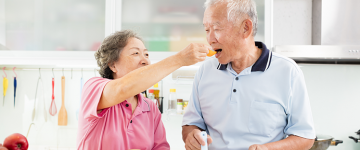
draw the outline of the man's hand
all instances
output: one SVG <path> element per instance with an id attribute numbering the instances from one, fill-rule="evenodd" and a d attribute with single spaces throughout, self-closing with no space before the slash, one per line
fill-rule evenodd
<path id="1" fill-rule="evenodd" d="M 249 150 L 268 150 L 268 149 L 265 145 L 261 145 L 255 144 L 251 146 L 250 145 Z"/>
<path id="2" fill-rule="evenodd" d="M 200 150 L 201 148 L 200 144 L 201 145 L 205 146 L 205 142 L 202 138 L 201 135 L 201 131 L 198 129 L 193 129 L 187 136 L 187 137 L 185 141 L 185 146 L 186 150 Z M 207 141 L 208 145 L 212 143 L 212 139 L 208 134 Z"/>

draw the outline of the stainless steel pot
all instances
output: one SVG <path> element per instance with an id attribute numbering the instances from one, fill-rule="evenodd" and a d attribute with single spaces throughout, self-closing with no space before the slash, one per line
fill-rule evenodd
<path id="1" fill-rule="evenodd" d="M 309 150 L 325 150 L 329 148 L 327 147 L 331 146 L 329 145 L 336 146 L 341 143 L 343 143 L 343 141 L 341 140 L 333 140 L 333 137 L 326 135 L 317 135 L 314 143 L 311 149 Z"/>

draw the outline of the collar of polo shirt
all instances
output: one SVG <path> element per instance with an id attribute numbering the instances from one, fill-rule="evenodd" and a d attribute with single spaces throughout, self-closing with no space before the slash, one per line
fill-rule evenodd
<path id="1" fill-rule="evenodd" d="M 150 104 L 146 101 L 141 93 L 139 95 L 138 93 L 139 104 L 138 104 L 142 110 L 142 112 L 145 112 L 150 111 Z"/>
<path id="2" fill-rule="evenodd" d="M 270 66 L 271 63 L 272 53 L 266 46 L 266 45 L 261 42 L 257 42 L 256 40 L 255 44 L 258 48 L 262 49 L 262 53 L 259 58 L 254 64 L 252 67 L 251 72 L 261 71 L 262 72 L 266 71 Z M 227 69 L 229 63 L 227 64 L 221 64 L 219 63 L 217 67 L 218 70 L 226 70 L 226 67 Z"/>

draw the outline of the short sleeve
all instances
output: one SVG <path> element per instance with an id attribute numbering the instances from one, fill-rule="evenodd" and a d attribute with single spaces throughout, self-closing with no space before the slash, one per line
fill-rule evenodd
<path id="1" fill-rule="evenodd" d="M 294 135 L 309 139 L 315 139 L 315 132 L 312 114 L 310 103 L 307 91 L 303 74 L 300 68 L 295 68 L 297 69 L 294 69 L 292 74 L 291 89 L 291 93 L 289 101 L 289 110 L 287 115 L 287 119 L 288 123 L 284 130 L 285 134 L 288 135 Z"/>
<path id="2" fill-rule="evenodd" d="M 95 77 L 90 79 L 84 84 L 84 86 L 82 92 L 81 108 L 80 111 L 82 111 L 83 116 L 85 119 L 100 118 L 106 113 L 108 108 L 104 109 L 103 111 L 98 114 L 97 111 L 97 109 L 102 93 L 105 86 L 111 80 L 99 77 Z"/>
<path id="3" fill-rule="evenodd" d="M 198 86 L 202 75 L 202 71 L 204 66 L 202 66 L 198 71 L 196 74 L 194 79 L 192 91 L 188 105 L 183 116 L 183 119 L 182 126 L 187 125 L 194 125 L 204 130 L 206 130 L 207 129 L 203 118 L 200 106 L 199 99 Z"/>

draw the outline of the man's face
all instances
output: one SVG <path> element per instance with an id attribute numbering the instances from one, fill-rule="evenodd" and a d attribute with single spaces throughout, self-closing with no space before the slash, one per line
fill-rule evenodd
<path id="1" fill-rule="evenodd" d="M 206 9 L 204 14 L 203 23 L 207 36 L 207 41 L 217 53 L 215 56 L 221 64 L 226 64 L 236 59 L 237 58 L 241 57 L 241 49 L 240 51 L 242 40 L 242 35 L 240 31 L 240 25 L 234 26 L 233 23 L 228 21 L 227 16 L 227 3 L 218 3 Z"/>

